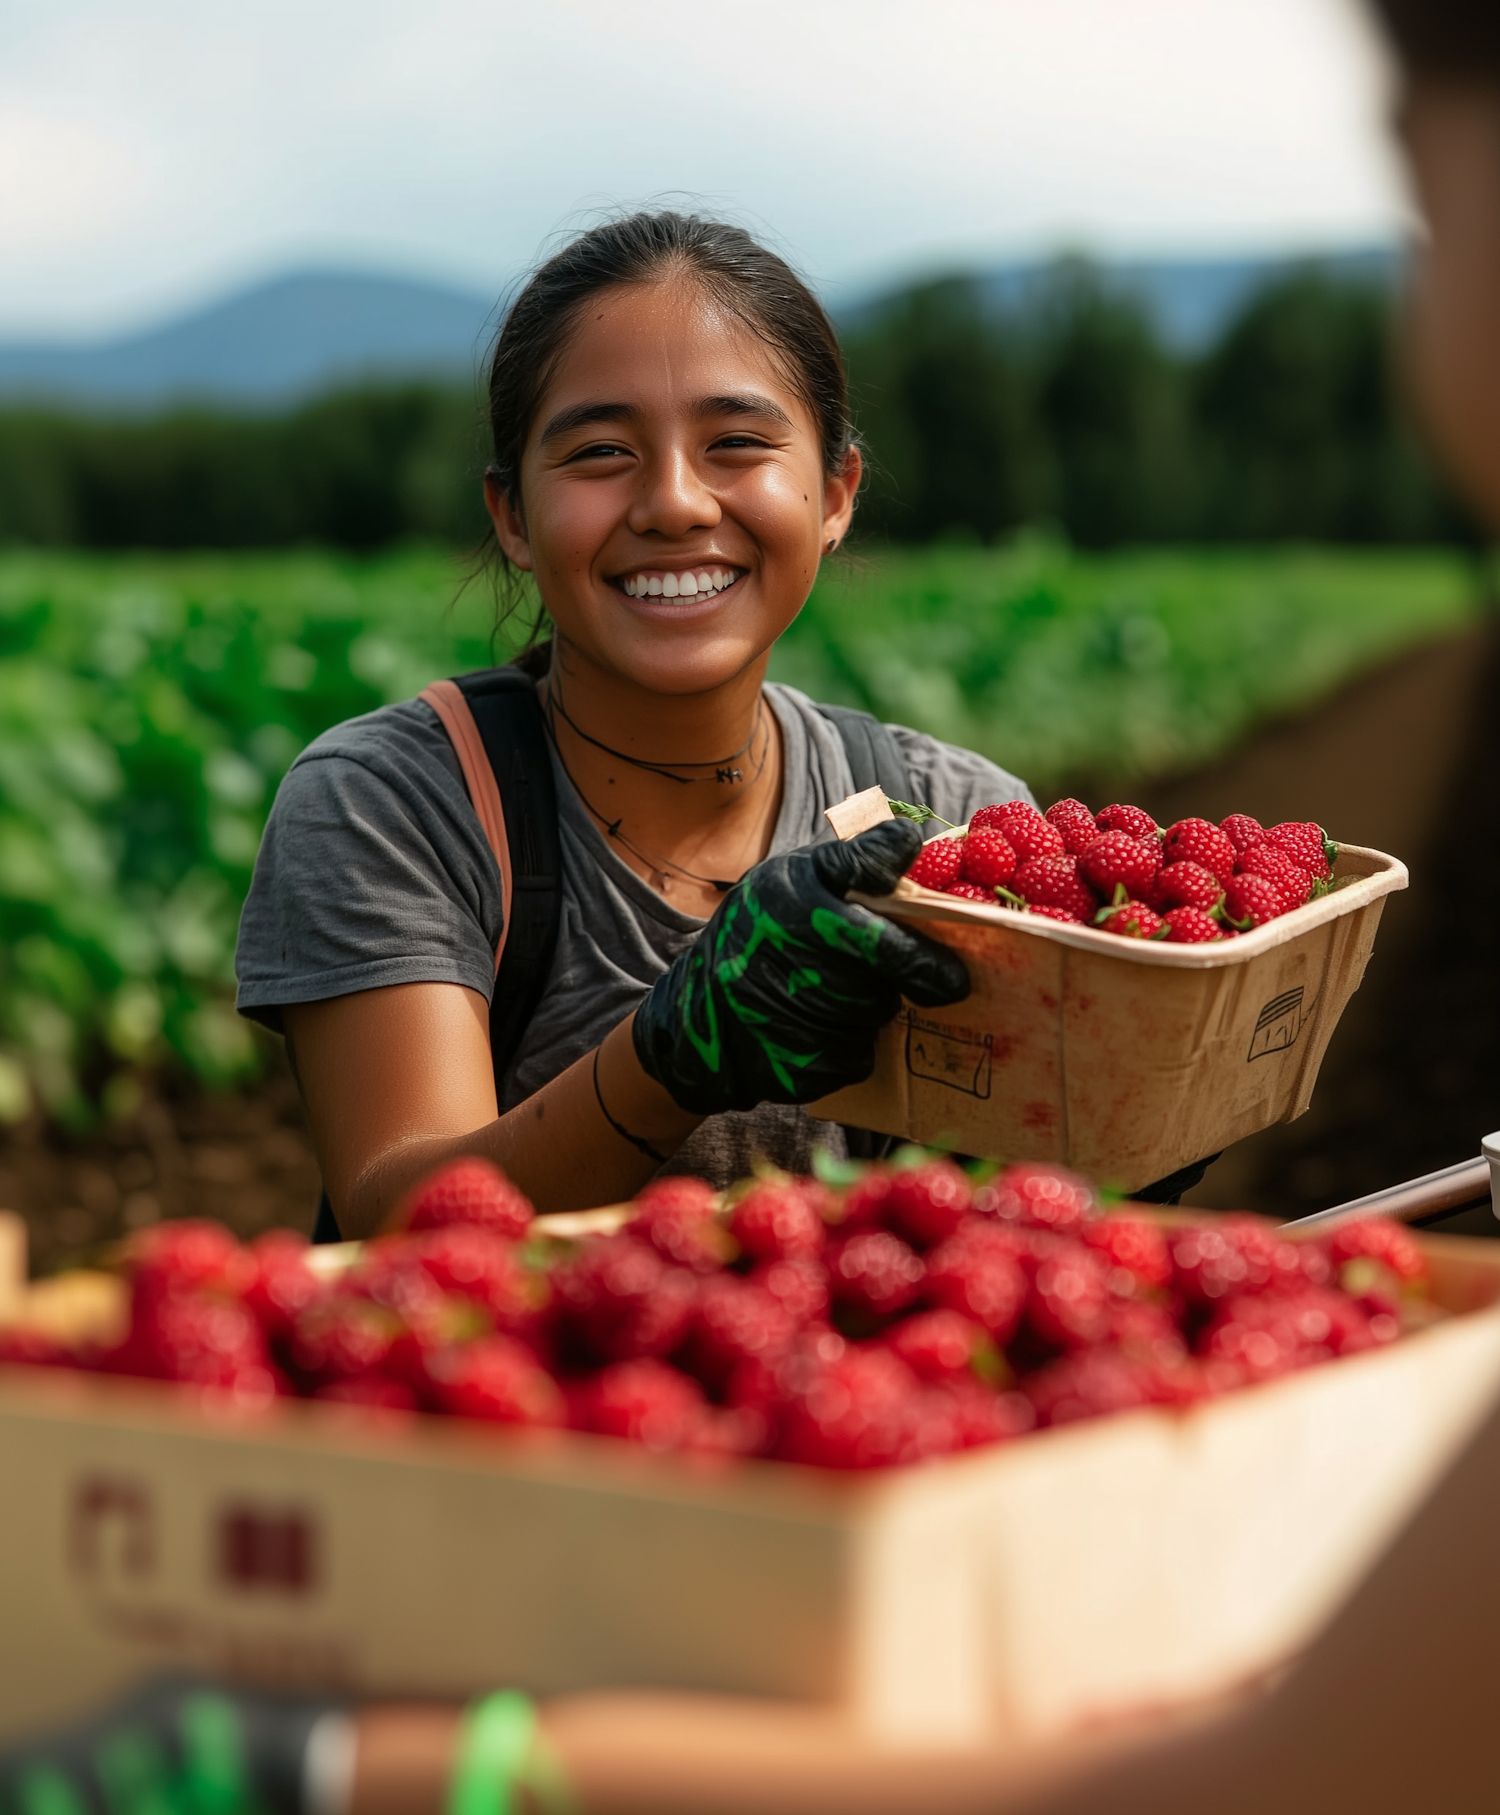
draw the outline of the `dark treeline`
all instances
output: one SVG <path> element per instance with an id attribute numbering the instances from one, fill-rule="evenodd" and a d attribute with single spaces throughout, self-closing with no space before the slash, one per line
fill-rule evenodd
<path id="1" fill-rule="evenodd" d="M 861 514 L 866 532 L 920 542 L 954 534 L 989 540 L 1026 525 L 1049 524 L 1085 548 L 1137 542 L 1299 539 L 1360 543 L 1468 540 L 1468 522 L 1438 478 L 1407 418 L 1394 371 L 1390 299 L 1383 290 L 1306 269 L 1259 293 L 1209 350 L 1190 359 L 1164 347 L 1144 312 L 1081 264 L 1060 264 L 1021 310 L 997 311 L 977 282 L 954 278 L 921 286 L 870 312 L 845 335 L 859 424 L 873 467 Z M 185 408 L 147 419 L 99 419 L 43 409 L 0 411 L 0 541 L 107 547 L 258 547 L 314 542 L 363 550 L 411 537 L 471 544 L 485 524 L 478 494 L 484 435 L 474 395 L 424 383 L 340 391 L 278 416 Z"/>

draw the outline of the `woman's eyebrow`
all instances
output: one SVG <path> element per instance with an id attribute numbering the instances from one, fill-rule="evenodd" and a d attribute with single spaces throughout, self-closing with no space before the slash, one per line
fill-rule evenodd
<path id="1" fill-rule="evenodd" d="M 539 439 L 542 444 L 583 427 L 601 423 L 631 421 L 639 414 L 633 406 L 623 402 L 610 402 L 605 401 L 575 405 L 562 411 L 548 421 Z"/>
<path id="2" fill-rule="evenodd" d="M 769 418 L 788 428 L 795 426 L 789 414 L 771 398 L 754 393 L 711 396 L 701 399 L 694 410 L 701 418 L 718 415 L 760 416 Z"/>

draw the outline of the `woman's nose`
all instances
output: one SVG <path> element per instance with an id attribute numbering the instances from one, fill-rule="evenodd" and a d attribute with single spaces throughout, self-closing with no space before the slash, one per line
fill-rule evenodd
<path id="1" fill-rule="evenodd" d="M 716 527 L 723 515 L 715 495 L 685 448 L 663 451 L 646 465 L 627 520 L 632 533 L 678 538 L 699 529 Z"/>

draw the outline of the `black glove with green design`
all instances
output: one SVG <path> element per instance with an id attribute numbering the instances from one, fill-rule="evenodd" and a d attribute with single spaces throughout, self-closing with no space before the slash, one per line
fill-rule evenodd
<path id="1" fill-rule="evenodd" d="M 947 948 L 844 899 L 850 890 L 887 895 L 912 862 L 923 841 L 915 823 L 895 818 L 842 843 L 824 843 L 769 859 L 752 869 L 730 892 L 696 940 L 658 980 L 636 1013 L 632 1038 L 641 1066 L 687 1111 L 704 1114 L 749 1109 L 762 1102 L 805 1103 L 868 1077 L 873 1071 L 876 1033 L 895 1016 L 903 995 L 922 1006 L 950 1005 L 969 994 L 969 976 L 960 958 Z"/>

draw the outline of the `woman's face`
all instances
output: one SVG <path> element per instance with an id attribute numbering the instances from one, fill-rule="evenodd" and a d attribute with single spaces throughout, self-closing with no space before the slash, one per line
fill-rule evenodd
<path id="1" fill-rule="evenodd" d="M 522 459 L 519 509 L 491 488 L 487 497 L 502 546 L 512 562 L 532 571 L 561 639 L 599 668 L 649 690 L 674 695 L 707 692 L 728 682 L 761 657 L 797 614 L 810 591 L 822 553 L 847 532 L 861 467 L 855 451 L 837 477 L 825 477 L 815 421 L 757 335 L 689 280 L 622 286 L 589 301 L 541 400 Z"/>
<path id="2" fill-rule="evenodd" d="M 1407 351 L 1418 400 L 1433 435 L 1453 471 L 1491 522 L 1500 526 L 1500 87 L 1416 80 L 1403 103 L 1399 121 L 1428 235 L 1417 266 L 1407 327 Z"/>

